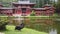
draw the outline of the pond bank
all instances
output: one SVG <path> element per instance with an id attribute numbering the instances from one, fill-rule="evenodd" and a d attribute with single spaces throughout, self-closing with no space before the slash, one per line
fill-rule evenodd
<path id="1" fill-rule="evenodd" d="M 18 31 L 14 29 L 15 27 L 16 26 L 9 25 L 5 26 L 7 27 L 8 31 L 4 31 L 5 34 L 48 34 L 44 32 L 40 32 L 33 29 L 25 28 L 20 31 Z"/>

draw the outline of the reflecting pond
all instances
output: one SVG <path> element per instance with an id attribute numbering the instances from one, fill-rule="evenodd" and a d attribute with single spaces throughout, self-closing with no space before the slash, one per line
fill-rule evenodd
<path id="1" fill-rule="evenodd" d="M 57 34 L 57 30 L 55 29 L 51 29 L 49 32 L 49 34 Z"/>
<path id="2" fill-rule="evenodd" d="M 45 18 L 41 19 L 42 18 L 38 19 L 40 18 L 30 18 L 29 20 L 25 19 L 27 20 L 26 24 L 27 22 L 27 27 L 30 28 L 43 32 L 46 32 L 50 34 L 60 34 L 60 20 L 58 19 L 52 18 L 54 19 L 49 18 L 45 19 L 47 18 L 43 19 Z"/>
<path id="3" fill-rule="evenodd" d="M 34 29 L 41 32 L 45 32 L 51 34 L 60 34 L 60 16 L 58 19 L 53 17 L 54 18 L 46 17 L 41 17 L 43 18 L 39 17 L 27 17 L 23 18 L 26 19 L 22 21 L 26 24 L 27 29 L 28 28 Z M 12 22 L 15 23 L 15 21 Z"/>

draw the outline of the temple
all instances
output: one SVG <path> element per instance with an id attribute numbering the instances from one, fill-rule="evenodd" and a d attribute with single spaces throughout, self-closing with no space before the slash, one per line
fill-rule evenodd
<path id="1" fill-rule="evenodd" d="M 32 8 L 37 4 L 33 3 L 32 3 L 28 0 L 18 0 L 18 2 L 12 2 L 13 7 L 12 5 L 12 7 L 3 7 L 3 6 L 0 2 L 0 15 L 4 15 L 11 16 L 30 16 L 33 10 L 34 10 L 35 16 L 42 16 L 40 15 L 48 16 L 52 16 L 54 14 L 55 8 L 52 6 L 48 4 L 45 5 L 41 8 Z"/>

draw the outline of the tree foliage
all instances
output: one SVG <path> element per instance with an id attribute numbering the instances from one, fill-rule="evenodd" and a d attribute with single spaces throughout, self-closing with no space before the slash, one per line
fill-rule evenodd
<path id="1" fill-rule="evenodd" d="M 8 21 L 7 17 L 0 17 L 0 30 L 6 30 L 6 26 L 8 23 Z"/>
<path id="2" fill-rule="evenodd" d="M 60 11 L 60 0 L 58 0 L 56 6 L 56 13 L 58 13 L 59 15 Z"/>
<path id="3" fill-rule="evenodd" d="M 50 5 L 51 1 L 49 0 L 30 0 L 30 2 L 36 3 L 35 7 L 39 7 L 37 8 L 41 7 L 47 3 L 49 3 Z M 11 6 L 11 2 L 17 2 L 19 0 L 0 0 L 0 2 L 2 2 L 4 6 L 9 7 L 7 6 Z"/>
<path id="4" fill-rule="evenodd" d="M 33 10 L 30 16 L 35 16 L 35 12 Z"/>

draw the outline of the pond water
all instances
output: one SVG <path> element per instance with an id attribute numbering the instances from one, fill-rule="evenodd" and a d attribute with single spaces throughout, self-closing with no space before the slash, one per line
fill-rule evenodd
<path id="1" fill-rule="evenodd" d="M 52 29 L 49 31 L 49 34 L 57 34 L 57 30 L 55 29 L 56 30 Z"/>
<path id="2" fill-rule="evenodd" d="M 51 34 L 60 34 L 60 19 L 51 19 L 47 18 L 47 19 L 42 18 L 44 19 L 38 18 L 25 18 L 24 23 L 25 23 L 27 28 L 31 28 L 41 32 L 45 32 Z"/>
<path id="3" fill-rule="evenodd" d="M 46 32 L 50 34 L 60 34 L 60 21 L 59 20 L 57 21 L 58 20 L 53 20 L 49 19 L 43 20 L 42 19 L 40 20 L 38 19 L 37 21 L 32 20 L 32 21 L 30 19 L 30 26 L 29 27 L 36 30 L 43 32 Z M 36 23 L 31 22 L 33 21 Z M 28 23 L 28 25 L 29 25 L 29 24 Z"/>
<path id="4" fill-rule="evenodd" d="M 46 30 L 50 32 L 48 32 L 46 33 L 52 34 L 60 34 L 60 21 L 54 21 L 54 23 L 50 26 L 45 26 L 49 28 L 46 29 L 45 32 L 47 31 Z M 43 28 L 43 25 L 42 26 Z M 46 27 L 44 27 L 44 28 L 45 28 Z"/>
<path id="5" fill-rule="evenodd" d="M 45 29 L 45 33 L 46 31 L 47 30 L 47 33 L 52 34 L 60 34 L 60 21 L 54 21 L 54 23 L 52 25 L 48 26 L 47 24 L 46 28 L 47 26 L 47 29 Z M 42 27 L 44 28 L 46 27 L 43 27 L 43 24 Z"/>
<path id="6" fill-rule="evenodd" d="M 60 20 L 56 21 L 58 20 L 54 21 L 53 26 L 52 24 L 53 28 L 52 26 L 51 30 L 49 30 L 49 34 L 60 34 Z"/>

